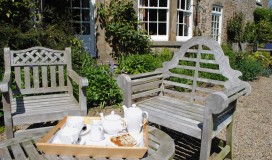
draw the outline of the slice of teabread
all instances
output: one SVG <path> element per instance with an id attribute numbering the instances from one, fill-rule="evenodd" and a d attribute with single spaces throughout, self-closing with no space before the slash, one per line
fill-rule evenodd
<path id="1" fill-rule="evenodd" d="M 121 134 L 123 135 L 115 136 L 111 137 L 111 142 L 118 146 L 131 147 L 136 145 L 137 143 L 137 141 L 129 134 Z"/>

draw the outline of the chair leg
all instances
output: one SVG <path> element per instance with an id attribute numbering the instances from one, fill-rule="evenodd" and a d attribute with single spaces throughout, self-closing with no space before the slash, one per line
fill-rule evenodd
<path id="1" fill-rule="evenodd" d="M 226 139 L 226 145 L 229 145 L 230 147 L 230 151 L 226 157 L 226 158 L 233 159 L 233 137 L 234 133 L 233 126 L 233 122 L 234 118 L 233 117 L 231 123 L 227 126 Z"/>
<path id="2" fill-rule="evenodd" d="M 212 117 L 209 117 L 209 118 L 205 120 L 203 124 L 204 124 L 202 134 L 201 144 L 200 157 L 199 159 L 202 160 L 208 160 L 210 156 L 211 146 L 212 140 L 213 124 Z"/>

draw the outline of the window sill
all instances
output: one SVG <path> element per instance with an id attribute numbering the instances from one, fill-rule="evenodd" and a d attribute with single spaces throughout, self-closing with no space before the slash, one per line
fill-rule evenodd
<path id="1" fill-rule="evenodd" d="M 153 44 L 150 46 L 155 47 L 181 47 L 181 46 L 183 42 L 169 41 L 153 41 Z"/>

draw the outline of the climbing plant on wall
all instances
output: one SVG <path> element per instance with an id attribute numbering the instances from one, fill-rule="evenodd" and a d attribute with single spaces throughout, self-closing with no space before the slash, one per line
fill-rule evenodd
<path id="1" fill-rule="evenodd" d="M 136 54 L 134 53 L 142 54 L 150 52 L 150 43 L 151 45 L 150 38 L 146 35 L 145 35 L 143 31 L 138 29 L 139 24 L 137 16 L 135 11 L 133 7 L 133 2 L 130 0 L 110 0 L 106 2 L 98 4 L 98 15 L 101 25 L 106 31 L 106 40 L 109 42 L 113 49 L 115 56 L 121 55 Z"/>

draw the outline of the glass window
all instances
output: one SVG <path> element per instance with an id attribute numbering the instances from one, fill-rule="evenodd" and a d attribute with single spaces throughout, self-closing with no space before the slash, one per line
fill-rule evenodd
<path id="1" fill-rule="evenodd" d="M 90 0 L 71 0 L 71 5 L 72 21 L 76 34 L 83 35 L 89 35 L 90 33 L 90 13 Z"/>
<path id="2" fill-rule="evenodd" d="M 168 31 L 169 11 L 169 0 L 139 0 L 138 6 L 139 10 L 139 19 L 142 24 L 141 27 L 144 30 L 146 30 L 148 35 L 151 35 L 152 40 L 168 40 Z"/>
<path id="3" fill-rule="evenodd" d="M 222 7 L 217 6 L 213 6 L 212 16 L 211 33 L 211 37 L 213 38 L 220 43 L 221 43 L 221 34 L 222 18 Z"/>
<path id="4" fill-rule="evenodd" d="M 193 2 L 191 1 L 193 0 L 177 0 L 177 35 L 177 41 L 183 41 L 187 40 L 192 37 L 192 33 L 191 29 L 192 25 L 192 11 L 193 7 L 191 7 Z"/>

